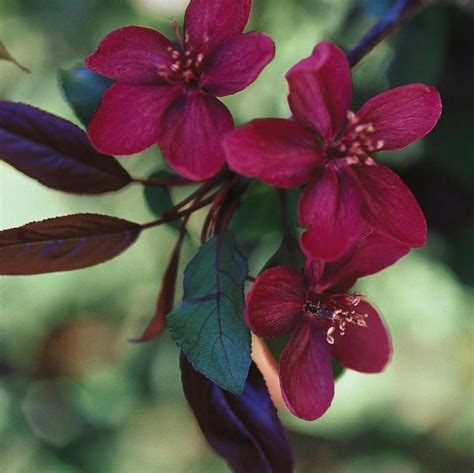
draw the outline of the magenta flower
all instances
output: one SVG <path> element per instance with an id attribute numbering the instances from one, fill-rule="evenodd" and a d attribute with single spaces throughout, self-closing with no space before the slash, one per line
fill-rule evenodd
<path id="1" fill-rule="evenodd" d="M 104 95 L 88 129 L 91 141 L 98 150 L 112 155 L 128 155 L 136 153 L 158 143 L 168 164 L 181 175 L 192 180 L 204 180 L 214 175 L 223 165 L 225 160 L 221 144 L 222 135 L 232 129 L 234 124 L 230 112 L 216 97 L 227 96 L 241 91 L 254 81 L 265 66 L 274 57 L 274 44 L 270 38 L 260 33 L 242 33 L 250 15 L 252 0 L 191 0 L 185 14 L 183 38 L 175 25 L 177 42 L 173 43 L 160 33 L 151 29 L 133 26 L 121 28 L 107 35 L 95 53 L 86 59 L 88 69 L 117 81 Z"/>
<path id="2" fill-rule="evenodd" d="M 330 42 L 322 42 L 316 46 L 311 56 L 295 65 L 286 75 L 289 85 L 289 104 L 294 117 L 290 119 L 264 119 L 256 120 L 229 133 L 224 140 L 227 162 L 233 170 L 246 176 L 253 177 L 282 188 L 290 188 L 307 184 L 299 205 L 299 221 L 306 230 L 302 236 L 301 246 L 309 259 L 335 260 L 353 244 L 357 227 L 364 221 L 380 232 L 409 247 L 418 247 L 425 244 L 427 235 L 425 218 L 413 195 L 399 177 L 386 167 L 375 162 L 372 156 L 376 151 L 401 149 L 429 133 L 438 121 L 441 111 L 441 98 L 434 88 L 421 84 L 412 84 L 390 90 L 371 99 L 356 113 L 349 111 L 352 93 L 350 68 L 343 52 Z"/>
<path id="3" fill-rule="evenodd" d="M 291 338 L 282 353 L 279 362 L 279 376 L 283 399 L 292 413 L 305 420 L 314 420 L 323 415 L 331 404 L 334 394 L 334 383 L 331 365 L 331 356 L 335 357 L 341 366 L 365 373 L 376 373 L 382 371 L 390 360 L 391 344 L 388 332 L 377 310 L 359 294 L 347 292 L 358 277 L 374 273 L 393 263 L 408 252 L 408 248 L 398 244 L 380 234 L 372 233 L 367 236 L 341 260 L 330 264 L 307 262 L 304 276 L 293 270 L 281 266 L 269 269 L 259 276 L 248 294 L 245 315 L 248 326 L 259 337 L 278 337 L 291 333 Z"/>

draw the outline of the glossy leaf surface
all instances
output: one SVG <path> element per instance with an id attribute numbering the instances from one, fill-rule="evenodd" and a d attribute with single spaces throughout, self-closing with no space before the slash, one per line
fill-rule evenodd
<path id="1" fill-rule="evenodd" d="M 0 158 L 21 172 L 51 188 L 66 192 L 80 194 L 98 194 L 118 190 L 129 184 L 132 180 L 126 170 L 112 157 L 97 152 L 91 145 L 84 131 L 70 122 L 29 105 L 5 101 L 0 101 Z"/>

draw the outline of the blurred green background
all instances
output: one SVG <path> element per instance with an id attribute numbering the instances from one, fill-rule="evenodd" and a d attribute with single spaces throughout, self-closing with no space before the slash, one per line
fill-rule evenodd
<path id="1" fill-rule="evenodd" d="M 410 82 L 425 82 L 439 86 L 444 101 L 444 117 L 429 138 L 383 159 L 396 169 L 414 191 L 426 213 L 431 227 L 429 244 L 382 273 L 361 281 L 358 288 L 381 309 L 393 334 L 394 360 L 384 373 L 373 377 L 346 371 L 337 384 L 334 405 L 323 419 L 309 424 L 282 414 L 297 456 L 297 472 L 350 473 L 467 473 L 473 471 L 474 404 L 473 400 L 474 230 L 474 24 L 470 2 L 434 3 L 354 68 L 355 108 L 367 98 L 387 88 Z M 149 344 L 135 345 L 127 341 L 140 334 L 151 317 L 161 278 L 176 232 L 171 226 L 146 232 L 134 247 L 111 263 L 76 272 L 0 280 L 0 471 L 7 473 L 69 473 L 226 472 L 225 463 L 214 455 L 203 440 L 180 391 L 177 349 L 166 335 Z M 58 87 L 58 68 L 70 68 L 83 61 L 107 32 L 127 24 L 151 26 L 171 35 L 171 18 L 181 18 L 187 0 L 0 0 L 0 38 L 18 60 L 33 71 L 29 76 L 5 61 L 0 63 L 0 98 L 26 102 L 77 122 Z M 284 72 L 298 60 L 308 55 L 317 41 L 328 38 L 349 49 L 392 3 L 388 1 L 310 0 L 255 0 L 250 28 L 270 33 L 277 45 L 277 56 L 252 87 L 226 101 L 239 124 L 255 117 L 288 116 Z M 1 164 L 1 228 L 15 227 L 33 220 L 77 212 L 107 213 L 143 223 L 153 218 L 139 186 L 99 198 L 75 197 L 50 190 Z M 240 238 L 249 257 L 254 275 L 279 245 L 280 229 L 268 208 L 274 197 L 271 189 L 263 187 L 257 191 L 259 208 L 251 229 Z M 141 177 L 164 166 L 156 148 L 137 157 L 121 160 L 130 172 Z M 184 254 L 185 262 L 196 250 L 200 216 L 191 223 L 191 237 Z M 247 244 L 252 237 L 259 236 L 258 246 Z"/>

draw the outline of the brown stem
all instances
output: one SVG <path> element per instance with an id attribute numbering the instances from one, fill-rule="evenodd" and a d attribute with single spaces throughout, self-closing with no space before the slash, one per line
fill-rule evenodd
<path id="1" fill-rule="evenodd" d="M 224 171 L 215 176 L 213 178 L 206 182 L 199 188 L 188 196 L 182 201 L 177 204 L 174 208 L 177 210 L 183 207 L 194 200 L 198 200 L 213 188 L 223 181 L 229 176 L 228 172 Z"/>
<path id="2" fill-rule="evenodd" d="M 236 177 L 226 193 L 215 219 L 213 233 L 216 234 L 224 232 L 227 228 L 235 211 L 240 204 L 242 195 L 245 193 L 249 186 L 249 182 L 240 180 Z"/>
<path id="3" fill-rule="evenodd" d="M 192 213 L 212 203 L 214 199 L 218 192 L 215 193 L 206 198 L 207 199 L 200 200 L 193 205 L 186 209 L 182 210 L 178 210 L 175 208 L 171 209 L 162 216 L 161 218 L 143 225 L 141 226 L 142 230 L 143 230 L 161 225 L 191 214 Z"/>
<path id="4" fill-rule="evenodd" d="M 201 237 L 201 242 L 205 241 L 214 233 L 214 229 L 220 213 L 221 209 L 225 202 L 235 183 L 235 176 L 226 183 L 226 184 L 219 192 L 214 200 L 213 204 L 206 218 L 202 228 Z"/>

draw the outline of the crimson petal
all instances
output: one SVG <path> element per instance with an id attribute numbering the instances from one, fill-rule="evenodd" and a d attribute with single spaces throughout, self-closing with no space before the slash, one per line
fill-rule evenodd
<path id="1" fill-rule="evenodd" d="M 309 259 L 328 261 L 335 260 L 350 248 L 357 234 L 357 228 L 361 220 L 360 214 L 361 208 L 361 193 L 349 168 L 336 169 L 332 166 L 327 166 L 320 172 L 320 176 L 314 184 L 310 184 L 303 193 L 299 206 L 298 212 L 300 223 L 307 229 L 302 236 L 301 243 L 303 251 Z"/>
<path id="2" fill-rule="evenodd" d="M 188 179 L 198 181 L 208 179 L 214 175 L 223 167 L 225 159 L 221 143 L 223 135 L 233 128 L 233 119 L 227 108 L 220 102 L 216 98 L 198 93 L 191 93 L 176 100 L 169 108 L 163 116 L 160 122 L 160 131 L 159 144 L 162 150 L 164 157 L 170 166 L 178 173 Z"/>
<path id="3" fill-rule="evenodd" d="M 114 31 L 107 35 L 100 44 L 96 52 L 89 56 L 86 60 L 86 65 L 90 70 L 115 80 L 131 82 L 155 82 L 159 81 L 158 71 L 160 67 L 171 67 L 170 53 L 168 48 L 172 48 L 173 44 L 159 32 L 149 28 L 133 26 L 127 26 Z"/>
<path id="4" fill-rule="evenodd" d="M 264 67 L 273 59 L 275 52 L 275 45 L 269 36 L 255 32 L 241 35 L 231 39 L 217 48 L 206 62 L 200 82 L 202 89 L 209 94 L 216 96 L 224 96 L 234 94 L 244 89 L 256 79 Z"/>
<path id="5" fill-rule="evenodd" d="M 222 389 L 194 370 L 185 357 L 181 354 L 181 369 L 183 389 L 190 406 L 206 439 L 215 451 L 224 458 L 235 473 L 291 473 L 293 469 L 293 454 L 262 376 L 255 365 L 251 365 L 248 378 L 242 396 L 238 397 Z"/>
<path id="6" fill-rule="evenodd" d="M 306 289 L 304 279 L 302 275 L 288 268 L 280 266 L 269 269 L 262 273 L 254 283 L 247 297 L 245 316 L 249 328 L 257 335 L 263 337 L 276 337 L 290 332 L 301 315 L 306 298 Z"/>
<path id="7" fill-rule="evenodd" d="M 375 230 L 385 234 L 406 246 L 413 247 L 421 247 L 426 243 L 427 235 L 427 225 L 424 215 L 411 191 L 397 175 L 388 168 L 382 165 L 375 164 L 368 166 L 356 166 L 352 168 L 365 192 L 365 201 L 363 207 L 363 216 L 367 222 L 373 226 Z"/>
<path id="8" fill-rule="evenodd" d="M 320 292 L 329 289 L 333 292 L 345 292 L 354 285 L 358 278 L 376 273 L 393 264 L 408 253 L 410 248 L 397 242 L 383 234 L 372 231 L 367 234 L 363 235 L 341 259 L 324 265 L 324 272 L 320 277 L 317 283 L 317 287 Z"/>
<path id="9" fill-rule="evenodd" d="M 292 337 L 282 353 L 280 360 L 280 380 L 283 397 L 290 411 L 296 416 L 306 420 L 314 420 L 322 416 L 330 406 L 334 395 L 334 384 L 330 358 L 329 347 L 319 323 L 307 315 L 303 322 Z"/>
<path id="10" fill-rule="evenodd" d="M 95 148 L 104 153 L 116 155 L 130 155 L 140 152 L 157 143 L 159 132 L 158 124 L 160 117 L 173 100 L 180 94 L 180 90 L 177 86 L 167 85 L 155 85 L 116 83 L 103 94 L 100 104 L 89 125 L 88 134 Z"/>
<path id="11" fill-rule="evenodd" d="M 286 188 L 292 188 L 306 183 L 313 179 L 317 174 L 318 165 L 325 159 L 323 153 L 317 146 L 313 135 L 293 120 L 279 119 L 259 119 L 234 130 L 224 138 L 224 147 L 228 164 L 231 169 L 240 174 L 250 177 L 256 177 L 263 181 L 276 186 Z"/>
<path id="12" fill-rule="evenodd" d="M 305 126 L 319 133 L 326 143 L 330 143 L 343 127 L 352 97 L 352 83 L 349 65 L 343 52 L 334 44 L 327 42 L 321 42 L 316 47 L 311 56 L 301 61 L 288 71 L 286 78 L 289 83 L 290 93 L 288 98 L 290 107 L 296 119 Z"/>
<path id="13" fill-rule="evenodd" d="M 185 37 L 194 48 L 203 53 L 212 51 L 216 47 L 233 37 L 242 33 L 249 19 L 252 2 L 251 0 L 191 0 L 186 10 L 185 14 L 184 25 Z"/>
<path id="14" fill-rule="evenodd" d="M 368 315 L 366 321 L 367 327 L 363 327 L 350 323 L 346 325 L 345 333 L 342 337 L 337 330 L 333 334 L 335 342 L 331 347 L 331 351 L 333 355 L 342 366 L 364 373 L 377 373 L 382 371 L 390 361 L 392 349 L 389 333 L 376 309 L 369 302 L 361 301 L 355 310 L 359 313 L 363 313 Z"/>
<path id="15" fill-rule="evenodd" d="M 422 84 L 411 84 L 392 89 L 378 95 L 367 101 L 357 113 L 357 117 L 364 123 L 371 123 L 376 131 L 369 136 L 375 141 L 383 141 L 383 150 L 394 150 L 403 148 L 428 134 L 436 125 L 441 115 L 442 107 L 440 95 L 435 88 Z"/>

